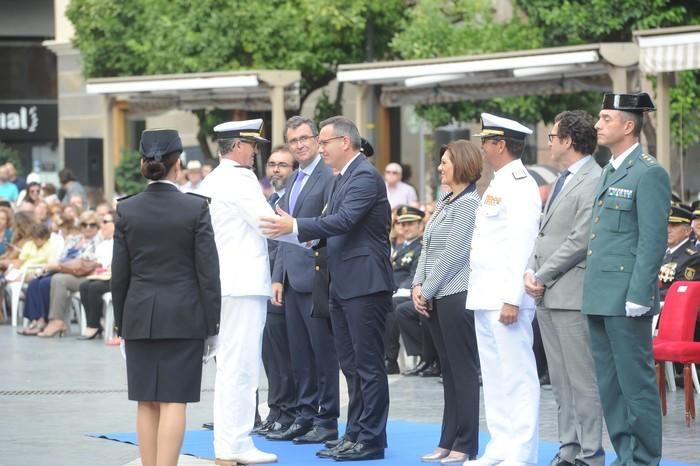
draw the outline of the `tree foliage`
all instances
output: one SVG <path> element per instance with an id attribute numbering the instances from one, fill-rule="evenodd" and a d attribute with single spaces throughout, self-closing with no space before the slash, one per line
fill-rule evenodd
<path id="1" fill-rule="evenodd" d="M 120 161 L 115 170 L 115 183 L 117 191 L 123 195 L 128 195 L 137 193 L 143 190 L 146 185 L 146 181 L 141 174 L 140 167 L 141 157 L 138 152 L 131 150 L 123 150 Z"/>

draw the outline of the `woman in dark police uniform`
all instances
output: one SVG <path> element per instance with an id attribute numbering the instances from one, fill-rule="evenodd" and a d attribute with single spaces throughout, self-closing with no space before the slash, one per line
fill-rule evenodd
<path id="1" fill-rule="evenodd" d="M 181 140 L 176 130 L 147 130 L 142 133 L 140 146 L 142 174 L 151 181 L 143 192 L 120 200 L 117 209 L 111 284 L 117 333 L 125 340 L 125 348 L 129 399 L 138 402 L 137 431 L 142 464 L 147 466 L 176 465 L 184 433 L 186 402 L 199 402 L 205 341 L 213 348 L 219 325 L 221 296 L 218 258 L 207 200 L 201 196 L 181 193 L 174 182 L 180 173 Z"/>

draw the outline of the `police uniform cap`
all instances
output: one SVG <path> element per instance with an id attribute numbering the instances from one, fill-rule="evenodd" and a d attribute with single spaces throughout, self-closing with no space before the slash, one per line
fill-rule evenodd
<path id="1" fill-rule="evenodd" d="M 423 211 L 415 207 L 405 205 L 397 208 L 397 221 L 400 223 L 419 221 L 423 219 L 425 215 Z"/>
<path id="2" fill-rule="evenodd" d="M 673 205 L 672 204 L 669 215 L 668 223 L 677 224 L 690 224 L 693 216 L 689 206 L 681 204 Z"/>
<path id="3" fill-rule="evenodd" d="M 485 138 L 498 137 L 524 141 L 528 134 L 532 134 L 532 130 L 518 122 L 513 120 L 488 113 L 481 113 L 481 132 L 475 136 Z"/>
<path id="4" fill-rule="evenodd" d="M 607 93 L 604 96 L 601 108 L 611 110 L 617 110 L 636 113 L 641 113 L 656 110 L 651 98 L 648 93 L 637 93 L 633 94 L 617 93 Z"/>
<path id="5" fill-rule="evenodd" d="M 365 138 L 361 138 L 361 145 L 360 150 L 366 157 L 370 157 L 374 155 L 374 150 L 372 145 Z"/>
<path id="6" fill-rule="evenodd" d="M 202 167 L 202 165 L 200 161 L 196 160 L 191 160 L 187 162 L 186 169 L 189 171 L 201 171 Z"/>
<path id="7" fill-rule="evenodd" d="M 691 203 L 691 210 L 694 216 L 694 218 L 700 218 L 700 200 L 697 200 Z"/>
<path id="8" fill-rule="evenodd" d="M 183 148 L 182 143 L 177 130 L 171 129 L 150 129 L 142 132 L 139 148 L 139 152 L 144 158 L 157 161 L 159 162 L 163 156 L 175 152 L 182 152 Z"/>
<path id="9" fill-rule="evenodd" d="M 258 118 L 259 119 L 254 119 L 239 121 L 233 121 L 222 123 L 214 127 L 214 131 L 217 139 L 244 139 L 253 140 L 257 142 L 269 143 L 269 141 L 261 136 L 263 120 Z"/>

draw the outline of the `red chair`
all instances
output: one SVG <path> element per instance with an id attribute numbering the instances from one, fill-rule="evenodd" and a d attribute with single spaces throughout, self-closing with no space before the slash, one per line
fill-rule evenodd
<path id="1" fill-rule="evenodd" d="M 660 319 L 658 333 L 653 342 L 653 353 L 656 365 L 657 382 L 662 405 L 662 414 L 666 416 L 666 409 L 665 374 L 663 368 L 663 362 L 674 362 L 683 364 L 686 426 L 690 426 L 691 419 L 695 419 L 694 395 L 691 374 L 691 364 L 700 364 L 700 342 L 693 342 L 694 334 L 700 301 L 700 282 L 678 281 L 673 284 L 667 293 Z"/>

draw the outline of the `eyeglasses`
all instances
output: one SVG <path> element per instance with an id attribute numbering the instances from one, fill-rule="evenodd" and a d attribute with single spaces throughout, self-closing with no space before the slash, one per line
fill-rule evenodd
<path id="1" fill-rule="evenodd" d="M 482 146 L 486 145 L 488 143 L 498 144 L 503 139 L 493 138 L 482 138 L 482 143 L 481 141 Z"/>
<path id="2" fill-rule="evenodd" d="M 274 162 L 267 162 L 266 165 L 269 168 L 273 169 L 277 168 L 282 169 L 286 169 L 291 167 L 291 165 L 287 163 L 283 162 L 276 163 Z"/>
<path id="3" fill-rule="evenodd" d="M 245 143 L 251 145 L 254 150 L 256 147 L 256 142 L 254 141 L 243 139 L 242 139 L 238 142 Z"/>
<path id="4" fill-rule="evenodd" d="M 110 219 L 103 219 L 102 223 L 105 224 L 109 224 L 114 222 L 114 220 Z"/>
<path id="5" fill-rule="evenodd" d="M 549 143 L 552 143 L 554 138 L 554 137 L 558 137 L 559 135 L 554 133 L 551 133 L 547 134 L 547 135 Z"/>
<path id="6" fill-rule="evenodd" d="M 324 147 L 331 141 L 337 139 L 343 138 L 346 136 L 337 136 L 329 138 L 325 140 L 323 140 L 319 139 L 318 142 L 319 146 Z"/>
<path id="7" fill-rule="evenodd" d="M 298 144 L 306 145 L 309 141 L 317 139 L 317 136 L 302 136 L 288 141 L 288 145 L 290 146 L 294 146 Z"/>
<path id="8" fill-rule="evenodd" d="M 98 224 L 96 223 L 89 223 L 83 222 L 80 224 L 82 228 L 97 228 L 98 226 Z"/>
<path id="9" fill-rule="evenodd" d="M 394 170 L 385 170 L 385 174 L 397 174 L 395 175 L 401 174 L 401 172 Z"/>

